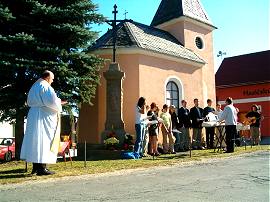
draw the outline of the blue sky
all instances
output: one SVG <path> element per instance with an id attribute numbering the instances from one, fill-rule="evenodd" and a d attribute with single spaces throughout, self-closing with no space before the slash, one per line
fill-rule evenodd
<path id="1" fill-rule="evenodd" d="M 228 57 L 262 51 L 270 49 L 270 42 L 269 38 L 270 34 L 269 19 L 270 18 L 269 11 L 270 5 L 269 0 L 201 0 L 201 2 L 208 15 L 213 23 L 218 29 L 214 31 L 214 50 L 215 70 L 217 70 L 224 57 Z M 131 19 L 138 22 L 149 25 L 161 1 L 162 0 L 93 0 L 94 3 L 99 5 L 98 12 L 111 19 L 113 18 L 112 12 L 114 4 L 117 4 L 118 8 L 118 19 L 124 19 L 124 13 L 127 12 L 127 19 Z M 100 31 L 100 35 L 104 34 L 110 26 L 105 23 L 99 26 L 93 24 L 92 29 L 96 31 Z M 222 57 L 216 57 L 219 51 L 225 52 L 227 54 Z"/>

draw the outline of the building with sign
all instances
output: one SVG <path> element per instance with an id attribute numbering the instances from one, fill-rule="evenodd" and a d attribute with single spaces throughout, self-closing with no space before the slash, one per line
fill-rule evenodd
<path id="1" fill-rule="evenodd" d="M 161 109 L 163 104 L 174 105 L 179 108 L 182 99 L 186 99 L 188 103 L 189 108 L 194 106 L 193 99 L 198 97 L 201 107 L 205 107 L 207 98 L 215 100 L 216 96 L 215 91 L 215 83 L 213 53 L 213 42 L 212 33 L 215 28 L 199 0 L 162 0 L 158 9 L 152 21 L 151 25 L 147 25 L 132 21 L 126 22 L 120 22 L 116 27 L 117 38 L 116 43 L 117 47 L 116 56 L 116 61 L 125 75 L 122 86 L 123 90 L 122 117 L 125 127 L 125 131 L 131 134 L 135 135 L 135 107 L 140 96 L 145 97 L 149 105 L 155 101 Z M 106 81 L 102 74 L 108 70 L 108 66 L 112 60 L 112 54 L 113 30 L 110 30 L 99 38 L 91 49 L 90 53 L 96 54 L 109 60 L 101 72 L 101 84 L 97 89 L 95 98 L 93 101 L 93 106 L 86 104 L 82 104 L 80 112 L 79 125 L 79 142 L 86 142 L 90 144 L 98 144 L 102 142 L 101 134 L 105 127 L 106 113 Z"/>
<path id="2" fill-rule="evenodd" d="M 261 131 L 262 137 L 270 137 L 270 50 L 267 51 L 259 52 L 243 55 L 227 58 L 224 59 L 221 65 L 216 74 L 216 91 L 217 101 L 221 103 L 221 104 L 225 104 L 224 100 L 228 97 L 232 97 L 234 101 L 234 105 L 240 110 L 239 113 L 240 114 L 239 119 L 244 119 L 245 114 L 250 110 L 252 104 L 257 104 L 264 118 L 261 123 Z"/>

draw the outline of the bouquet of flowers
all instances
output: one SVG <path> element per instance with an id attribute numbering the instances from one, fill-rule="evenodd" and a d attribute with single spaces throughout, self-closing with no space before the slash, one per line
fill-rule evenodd
<path id="1" fill-rule="evenodd" d="M 112 149 L 112 150 L 116 149 L 119 143 L 119 140 L 114 136 L 116 135 L 115 132 L 112 132 L 108 134 L 107 139 L 104 140 L 104 143 L 106 147 L 106 149 Z"/>

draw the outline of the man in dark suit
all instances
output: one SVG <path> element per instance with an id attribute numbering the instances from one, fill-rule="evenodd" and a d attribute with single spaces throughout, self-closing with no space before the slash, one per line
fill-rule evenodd
<path id="1" fill-rule="evenodd" d="M 190 137 L 190 133 L 189 130 L 191 126 L 191 123 L 189 113 L 190 113 L 188 108 L 187 110 L 187 102 L 184 100 L 181 101 L 182 107 L 179 108 L 178 113 L 179 126 L 181 133 L 182 131 L 181 138 L 181 142 L 183 150 L 187 151 L 188 150 L 189 150 Z"/>
<path id="2" fill-rule="evenodd" d="M 193 130 L 193 148 L 196 149 L 204 149 L 201 142 L 202 125 L 203 119 L 203 109 L 199 107 L 199 102 L 197 98 L 195 98 L 194 101 L 194 107 L 190 109 L 190 118 L 192 122 L 191 126 Z"/>

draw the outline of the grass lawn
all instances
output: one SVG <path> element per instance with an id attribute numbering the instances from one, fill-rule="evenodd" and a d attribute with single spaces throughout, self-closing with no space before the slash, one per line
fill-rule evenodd
<path id="1" fill-rule="evenodd" d="M 164 166 L 171 165 L 180 164 L 184 162 L 199 161 L 210 158 L 221 158 L 239 155 L 240 154 L 248 153 L 258 151 L 270 151 L 270 145 L 262 145 L 260 146 L 252 146 L 254 147 L 247 146 L 245 151 L 245 147 L 236 147 L 234 153 L 229 153 L 213 152 L 213 150 L 192 150 L 192 157 L 189 156 L 189 152 L 180 153 L 168 155 L 162 155 L 154 158 L 154 161 L 152 157 L 146 157 L 142 159 L 136 160 L 108 160 L 86 161 L 86 167 L 84 167 L 84 161 L 76 161 L 76 159 L 72 162 L 72 166 L 69 161 L 65 164 L 64 162 L 60 162 L 48 166 L 49 169 L 56 172 L 56 175 L 42 176 L 30 175 L 32 168 L 32 163 L 28 164 L 28 170 L 29 171 L 25 172 L 25 162 L 21 161 L 14 161 L 6 163 L 0 163 L 0 184 L 22 183 L 23 182 L 41 180 L 51 178 L 59 178 L 65 176 L 73 176 L 91 174 L 110 172 L 125 169 L 143 168 L 147 168 L 157 166 Z"/>

